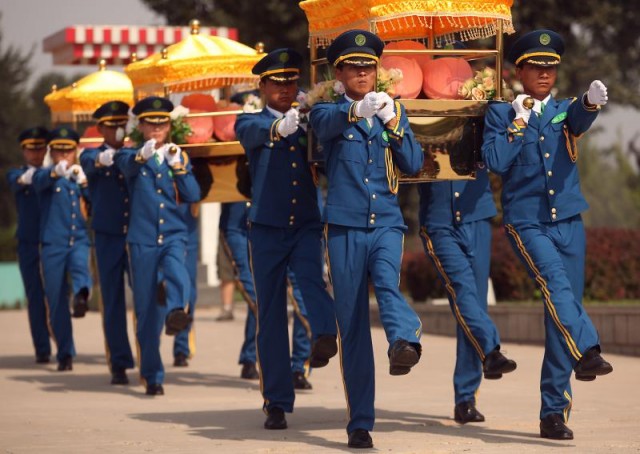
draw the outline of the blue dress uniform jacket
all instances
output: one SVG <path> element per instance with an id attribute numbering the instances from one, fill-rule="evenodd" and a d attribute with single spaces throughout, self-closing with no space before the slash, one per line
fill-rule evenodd
<path id="1" fill-rule="evenodd" d="M 243 114 L 238 117 L 235 129 L 248 158 L 253 190 L 252 202 L 248 217 L 249 221 L 275 227 L 298 227 L 308 223 L 318 223 L 320 218 L 315 184 L 308 167 L 307 154 L 307 140 L 304 132 L 300 127 L 296 133 L 286 137 L 280 137 L 275 130 L 276 117 L 266 108 L 257 114 Z"/>
<path id="2" fill-rule="evenodd" d="M 89 269 L 89 239 L 84 215 L 81 209 L 81 197 L 88 198 L 87 187 L 81 187 L 74 181 L 57 177 L 53 172 L 53 166 L 37 170 L 33 177 L 33 184 L 39 196 L 41 211 L 40 225 L 41 241 L 41 255 L 45 292 L 47 299 L 50 326 L 58 349 L 57 356 L 59 362 L 75 355 L 68 295 L 67 273 L 71 275 L 72 291 L 76 295 L 83 287 L 90 291 L 92 284 Z"/>
<path id="3" fill-rule="evenodd" d="M 541 382 L 542 404 L 540 417 L 544 418 L 550 414 L 563 414 L 567 420 L 571 406 L 570 377 L 574 366 L 586 350 L 599 344 L 598 334 L 582 305 L 582 296 L 584 281 L 585 235 L 580 213 L 588 207 L 580 190 L 576 161 L 578 157 L 575 139 L 588 129 L 597 116 L 597 110 L 586 107 L 582 100 L 565 100 L 559 102 L 551 98 L 540 118 L 533 112 L 523 135 L 510 141 L 507 129 L 514 118 L 514 112 L 509 104 L 491 104 L 486 114 L 483 149 L 484 160 L 491 170 L 501 175 L 503 182 L 503 204 L 505 227 L 513 247 L 540 288 L 545 306 L 545 327 L 547 332 Z"/>
<path id="4" fill-rule="evenodd" d="M 423 163 L 423 153 L 412 132 L 403 106 L 396 102 L 401 109 L 400 120 L 395 131 L 386 130 L 377 116 L 373 118 L 373 125 L 369 128 L 366 120 L 357 118 L 353 112 L 354 105 L 343 97 L 336 103 L 315 104 L 312 109 L 310 119 L 313 130 L 322 145 L 329 187 L 323 218 L 325 223 L 354 227 L 404 227 L 404 222 L 395 191 L 391 190 L 398 175 L 398 170 L 408 174 L 413 174 L 420 170 Z M 386 165 L 391 153 L 395 167 Z"/>
<path id="5" fill-rule="evenodd" d="M 487 297 L 491 249 L 491 232 L 490 219 L 497 213 L 490 188 L 487 169 L 483 166 L 476 171 L 476 180 L 438 182 L 419 185 L 421 237 L 427 256 L 432 260 L 448 292 L 449 303 L 457 323 L 457 353 L 454 380 L 455 403 L 474 402 L 482 377 L 482 363 L 486 355 L 501 344 L 495 325 L 487 313 Z"/>
<path id="6" fill-rule="evenodd" d="M 235 126 L 236 134 L 247 155 L 253 188 L 253 198 L 248 217 L 250 221 L 249 236 L 250 261 L 254 279 L 258 312 L 257 355 L 261 371 L 261 387 L 266 411 L 276 407 L 291 413 L 295 397 L 289 350 L 287 307 L 287 271 L 294 273 L 307 308 L 314 338 L 321 335 L 336 335 L 334 304 L 326 290 L 322 275 L 321 225 L 316 190 L 306 157 L 306 136 L 301 128 L 287 137 L 281 137 L 277 132 L 278 119 L 267 107 L 259 114 L 246 114 L 239 116 Z"/>
<path id="7" fill-rule="evenodd" d="M 98 155 L 108 147 L 104 144 L 98 148 L 84 150 L 80 156 L 80 163 L 88 179 L 88 188 L 91 199 L 91 225 L 95 233 L 95 247 L 100 285 L 103 322 L 108 365 L 111 371 L 128 369 L 134 366 L 132 353 L 127 333 L 125 290 L 125 274 L 128 270 L 128 255 L 126 249 L 126 236 L 129 219 L 129 195 L 124 176 L 116 165 L 102 166 L 98 161 Z"/>
<path id="8" fill-rule="evenodd" d="M 395 102 L 398 123 L 393 130 L 387 129 L 377 117 L 373 117 L 371 125 L 354 114 L 354 103 L 343 97 L 336 103 L 315 104 L 311 109 L 310 122 L 323 150 L 328 181 L 328 195 L 323 217 L 327 225 L 326 236 L 330 275 L 333 286 L 340 341 L 341 362 L 349 413 L 348 433 L 358 429 L 372 430 L 374 423 L 374 398 L 375 390 L 373 354 L 369 321 L 369 303 L 368 280 L 372 282 L 380 310 L 380 316 L 390 346 L 398 340 L 405 340 L 413 344 L 420 353 L 419 341 L 422 329 L 420 320 L 399 291 L 399 279 L 405 227 L 396 194 L 399 170 L 412 175 L 422 167 L 423 153 L 413 135 L 403 106 Z"/>
<path id="9" fill-rule="evenodd" d="M 15 199 L 17 211 L 17 224 L 16 237 L 18 241 L 18 261 L 27 299 L 28 316 L 31 334 L 36 356 L 49 356 L 51 352 L 41 271 L 40 264 L 40 208 L 36 192 L 32 184 L 19 184 L 19 177 L 28 169 L 27 165 L 20 168 L 10 169 L 7 173 L 7 180 Z"/>
<path id="10" fill-rule="evenodd" d="M 159 350 L 160 338 L 166 314 L 175 309 L 181 309 L 189 304 L 190 280 L 185 262 L 188 231 L 181 205 L 199 201 L 200 189 L 191 171 L 191 166 L 186 153 L 182 152 L 181 158 L 185 171 L 176 172 L 168 165 L 166 160 L 159 164 L 154 157 L 144 162 L 136 159 L 136 150 L 126 149 L 115 154 L 115 162 L 125 176 L 128 184 L 131 202 L 131 215 L 127 238 L 130 253 L 136 322 L 136 333 L 140 354 L 140 373 L 144 384 L 162 384 L 164 377 L 164 370 Z M 166 291 L 166 309 L 157 304 L 157 287 L 160 275 L 164 282 Z"/>

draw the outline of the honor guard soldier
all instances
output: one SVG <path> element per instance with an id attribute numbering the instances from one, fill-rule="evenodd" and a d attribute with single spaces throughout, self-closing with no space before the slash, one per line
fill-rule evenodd
<path id="1" fill-rule="evenodd" d="M 374 367 L 369 320 L 368 279 L 370 275 L 379 306 L 381 319 L 389 343 L 390 375 L 404 375 L 418 362 L 421 353 L 420 340 L 422 326 L 419 318 L 400 293 L 399 280 L 405 225 L 397 200 L 398 170 L 412 175 L 422 167 L 423 154 L 413 135 L 403 106 L 384 93 L 376 93 L 377 65 L 385 44 L 374 34 L 361 30 L 352 30 L 339 35 L 327 49 L 327 60 L 334 66 L 337 80 L 343 84 L 346 93 L 334 103 L 317 103 L 312 106 L 310 123 L 323 149 L 328 185 L 328 192 L 324 215 L 331 282 L 333 286 L 341 349 L 341 359 L 349 416 L 347 429 L 350 448 L 368 448 L 373 446 L 369 432 L 374 426 Z"/>
<path id="2" fill-rule="evenodd" d="M 49 363 L 51 352 L 44 294 L 40 264 L 40 210 L 38 200 L 32 182 L 34 173 L 42 166 L 46 150 L 46 139 L 48 132 L 44 127 L 34 127 L 21 132 L 18 138 L 22 151 L 25 165 L 19 168 L 10 169 L 7 173 L 7 180 L 10 188 L 15 197 L 17 212 L 17 228 L 16 232 L 18 261 L 27 299 L 27 305 L 29 324 L 37 363 Z"/>
<path id="3" fill-rule="evenodd" d="M 454 420 L 461 424 L 484 421 L 484 416 L 476 409 L 476 396 L 483 374 L 486 379 L 499 379 L 503 374 L 515 370 L 517 364 L 500 353 L 500 338 L 496 327 L 487 312 L 487 298 L 491 251 L 491 218 L 497 214 L 490 187 L 487 168 L 483 165 L 476 170 L 476 179 L 469 181 L 449 181 L 419 185 L 421 236 L 426 254 L 432 260 L 447 291 L 451 310 L 457 322 L 457 351 L 454 375 L 454 387 L 455 397 Z"/>
<path id="4" fill-rule="evenodd" d="M 100 106 L 93 114 L 93 118 L 97 120 L 97 129 L 105 139 L 101 147 L 84 150 L 80 156 L 80 162 L 88 180 L 92 211 L 91 224 L 94 231 L 95 250 L 102 298 L 102 311 L 106 353 L 109 368 L 112 375 L 111 384 L 120 385 L 129 383 L 125 370 L 134 367 L 133 357 L 127 333 L 125 290 L 125 273 L 128 267 L 128 258 L 126 250 L 126 237 L 129 220 L 129 196 L 124 177 L 114 162 L 114 157 L 124 146 L 125 127 L 128 120 L 129 105 L 121 101 L 111 101 Z"/>
<path id="5" fill-rule="evenodd" d="M 247 303 L 248 310 L 245 325 L 245 335 L 238 363 L 242 365 L 241 378 L 248 379 L 258 379 L 259 375 L 256 366 L 256 346 L 255 342 L 257 309 L 255 291 L 249 261 L 247 223 L 247 210 L 251 203 L 243 202 L 222 204 L 222 210 L 220 220 L 221 239 L 224 250 L 232 264 L 236 278 L 236 283 Z M 311 351 L 310 339 L 312 334 L 306 310 L 299 287 L 294 282 L 294 274 L 288 273 L 290 283 L 288 289 L 294 312 L 293 320 L 291 363 L 293 378 L 294 389 L 307 390 L 312 388 L 306 377 L 309 372 L 309 358 Z"/>
<path id="6" fill-rule="evenodd" d="M 194 203 L 200 200 L 200 190 L 191 170 L 188 156 L 175 145 L 169 142 L 170 124 L 170 113 L 174 106 L 167 98 L 147 97 L 138 102 L 131 111 L 139 120 L 138 126 L 144 137 L 145 142 L 139 150 L 123 150 L 115 155 L 115 162 L 127 180 L 131 199 L 130 222 L 127 235 L 132 275 L 136 324 L 136 333 L 140 355 L 140 373 L 148 395 L 164 395 L 163 383 L 164 371 L 159 349 L 163 323 L 168 335 L 174 335 L 188 326 L 192 319 L 185 310 L 189 303 L 190 282 L 185 262 L 187 237 L 187 228 L 181 208 L 181 203 Z M 166 308 L 157 304 L 157 296 L 159 275 L 163 278 L 166 297 Z"/>
<path id="7" fill-rule="evenodd" d="M 89 196 L 86 177 L 80 165 L 76 164 L 77 146 L 79 142 L 79 135 L 72 128 L 60 127 L 48 133 L 47 140 L 53 166 L 40 168 L 33 174 L 33 184 L 38 194 L 41 211 L 40 224 L 41 256 L 45 293 L 48 307 L 49 321 L 57 348 L 58 371 L 72 370 L 72 359 L 76 353 L 73 339 L 71 318 L 69 308 L 69 290 L 67 280 L 67 273 L 70 277 L 74 299 L 74 317 L 84 317 L 92 283 L 89 268 L 89 252 L 90 242 L 86 224 L 86 201 Z"/>
<path id="8" fill-rule="evenodd" d="M 261 388 L 264 399 L 264 409 L 268 416 L 264 426 L 268 429 L 285 429 L 287 425 L 284 412 L 292 412 L 295 398 L 290 360 L 287 321 L 287 270 L 291 271 L 299 285 L 308 312 L 314 339 L 310 361 L 311 367 L 322 367 L 337 353 L 334 305 L 322 278 L 321 220 L 316 197 L 316 188 L 307 159 L 306 136 L 299 124 L 299 112 L 291 105 L 296 99 L 302 56 L 293 49 L 284 48 L 271 51 L 254 66 L 253 73 L 260 76 L 260 90 L 266 101 L 266 107 L 259 113 L 239 115 L 235 125 L 236 134 L 247 155 L 253 188 L 252 204 L 249 210 L 249 246 L 258 310 L 257 355 L 261 372 Z"/>
<path id="9" fill-rule="evenodd" d="M 612 371 L 612 366 L 601 357 L 598 333 L 582 305 L 584 280 L 585 234 L 581 214 L 588 206 L 581 192 L 576 162 L 578 158 L 576 139 L 587 131 L 596 118 L 601 106 L 607 103 L 607 89 L 599 80 L 593 81 L 586 92 L 578 98 L 556 100 L 551 95 L 564 46 L 561 36 L 551 30 L 538 30 L 520 37 L 511 48 L 509 59 L 516 67 L 516 76 L 522 83 L 524 91 L 511 104 L 499 103 L 490 105 L 485 118 L 483 157 L 489 168 L 503 178 L 502 199 L 505 228 L 514 249 L 521 258 L 541 291 L 544 303 L 546 336 L 541 382 L 542 399 L 540 433 L 542 438 L 573 439 L 573 433 L 566 425 L 572 404 L 570 380 L 573 368 L 577 380 L 589 381 Z"/>

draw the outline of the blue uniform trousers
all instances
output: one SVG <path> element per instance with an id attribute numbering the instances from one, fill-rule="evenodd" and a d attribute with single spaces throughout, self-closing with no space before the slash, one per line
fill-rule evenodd
<path id="1" fill-rule="evenodd" d="M 475 395 L 482 378 L 482 363 L 486 355 L 500 345 L 499 334 L 487 311 L 487 297 L 491 247 L 491 229 L 489 219 L 450 226 L 429 226 L 421 228 L 421 236 L 425 251 L 433 262 L 447 290 L 450 306 L 457 322 L 457 353 L 454 380 L 455 403 L 468 402 L 475 402 Z"/>
<path id="2" fill-rule="evenodd" d="M 331 281 L 333 285 L 340 342 L 341 365 L 348 404 L 349 419 L 347 433 L 358 428 L 372 431 L 375 419 L 374 406 L 375 385 L 373 352 L 370 329 L 368 281 L 370 276 L 378 303 L 381 321 L 389 344 L 401 339 L 415 344 L 419 343 L 422 328 L 420 319 L 403 297 L 399 289 L 399 278 L 404 235 L 402 228 L 384 227 L 372 229 L 350 227 L 328 224 L 327 229 L 327 247 L 329 259 Z"/>
<path id="3" fill-rule="evenodd" d="M 199 242 L 190 240 L 187 246 L 185 263 L 187 271 L 189 275 L 190 286 L 189 301 L 187 312 L 195 319 L 195 309 L 197 297 L 197 274 L 198 260 Z M 187 328 L 181 331 L 175 336 L 173 352 L 174 357 L 180 353 L 185 355 L 190 358 L 195 354 L 196 347 L 195 340 L 195 329 L 192 321 Z"/>
<path id="4" fill-rule="evenodd" d="M 161 245 L 149 245 L 133 243 L 129 243 L 129 248 L 133 286 L 136 323 L 136 334 L 139 350 L 140 373 L 144 385 L 163 383 L 164 371 L 160 353 L 160 339 L 166 315 L 171 310 L 183 308 L 188 301 L 190 281 L 185 265 L 185 257 L 186 243 L 181 240 L 170 240 Z M 163 277 L 166 289 L 166 308 L 157 303 L 157 287 L 159 273 Z"/>
<path id="5" fill-rule="evenodd" d="M 552 413 L 563 414 L 568 419 L 571 402 L 570 380 L 573 368 L 584 352 L 590 348 L 599 345 L 598 334 L 582 305 L 582 296 L 584 285 L 584 267 L 586 244 L 585 232 L 581 217 L 577 215 L 569 219 L 551 223 L 537 223 L 507 224 L 505 228 L 514 249 L 521 258 L 539 287 L 544 301 L 546 334 L 545 343 L 545 352 L 541 375 L 541 387 L 542 401 L 540 417 L 543 418 Z"/>
<path id="6" fill-rule="evenodd" d="M 41 250 L 41 256 L 45 291 L 49 316 L 49 322 L 57 349 L 56 360 L 61 361 L 76 354 L 73 338 L 71 318 L 69 306 L 69 286 L 67 282 L 67 273 L 70 274 L 73 294 L 77 293 L 83 288 L 92 289 L 92 282 L 89 271 L 89 240 L 76 240 L 72 246 L 43 243 Z"/>
<path id="7" fill-rule="evenodd" d="M 319 223 L 308 224 L 299 228 L 282 228 L 252 223 L 248 231 L 251 266 L 254 278 L 258 311 L 257 348 L 257 357 L 261 372 L 261 386 L 265 408 L 279 407 L 288 413 L 292 411 L 295 398 L 289 348 L 287 309 L 287 270 L 289 269 L 295 276 L 308 312 L 313 336 L 336 333 L 335 315 L 333 301 L 327 292 L 322 275 L 321 227 Z"/>
<path id="8" fill-rule="evenodd" d="M 311 353 L 311 343 L 312 331 L 309 322 L 306 308 L 301 291 L 297 283 L 294 272 L 288 271 L 288 277 L 289 281 L 288 292 L 294 310 L 293 315 L 292 343 L 291 364 L 292 372 L 303 372 L 306 376 L 310 371 L 308 360 Z"/>
<path id="9" fill-rule="evenodd" d="M 111 371 L 130 368 L 134 367 L 133 357 L 128 337 L 127 330 L 125 291 L 125 272 L 127 272 L 128 262 L 126 247 L 126 236 L 105 234 L 95 231 L 95 246 L 102 300 L 103 329 L 106 340 L 105 344 L 108 364 Z"/>
<path id="10" fill-rule="evenodd" d="M 47 356 L 51 354 L 51 350 L 48 327 L 43 285 L 40 264 L 40 252 L 38 243 L 29 243 L 22 241 L 18 241 L 17 251 L 20 270 L 27 298 L 27 304 L 28 316 L 33 345 L 37 356 Z"/>

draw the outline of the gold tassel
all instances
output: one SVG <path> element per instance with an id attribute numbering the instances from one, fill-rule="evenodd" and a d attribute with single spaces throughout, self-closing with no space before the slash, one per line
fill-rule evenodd
<path id="1" fill-rule="evenodd" d="M 388 146 L 385 150 L 385 163 L 386 171 L 388 182 L 389 189 L 392 194 L 397 194 L 399 185 L 398 172 L 398 167 L 394 164 L 391 150 Z"/>

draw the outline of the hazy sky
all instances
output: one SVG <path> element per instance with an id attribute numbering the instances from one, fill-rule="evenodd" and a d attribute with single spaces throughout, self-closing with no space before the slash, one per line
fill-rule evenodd
<path id="1" fill-rule="evenodd" d="M 33 72 L 31 82 L 43 73 L 54 70 L 73 75 L 82 72 L 88 73 L 98 68 L 91 66 L 54 66 L 51 54 L 45 54 L 42 50 L 42 40 L 70 25 L 165 25 L 164 19 L 151 11 L 139 0 L 0 0 L 0 30 L 2 30 L 4 46 L 12 45 L 27 51 L 35 46 L 35 52 L 32 61 Z M 640 113 L 635 109 L 607 106 L 595 125 L 603 126 L 605 133 L 592 136 L 600 145 L 616 141 L 621 137 L 624 143 L 636 135 L 640 135 Z M 602 78 L 606 85 L 606 74 L 602 74 Z M 115 66 L 109 69 L 120 69 Z"/>

